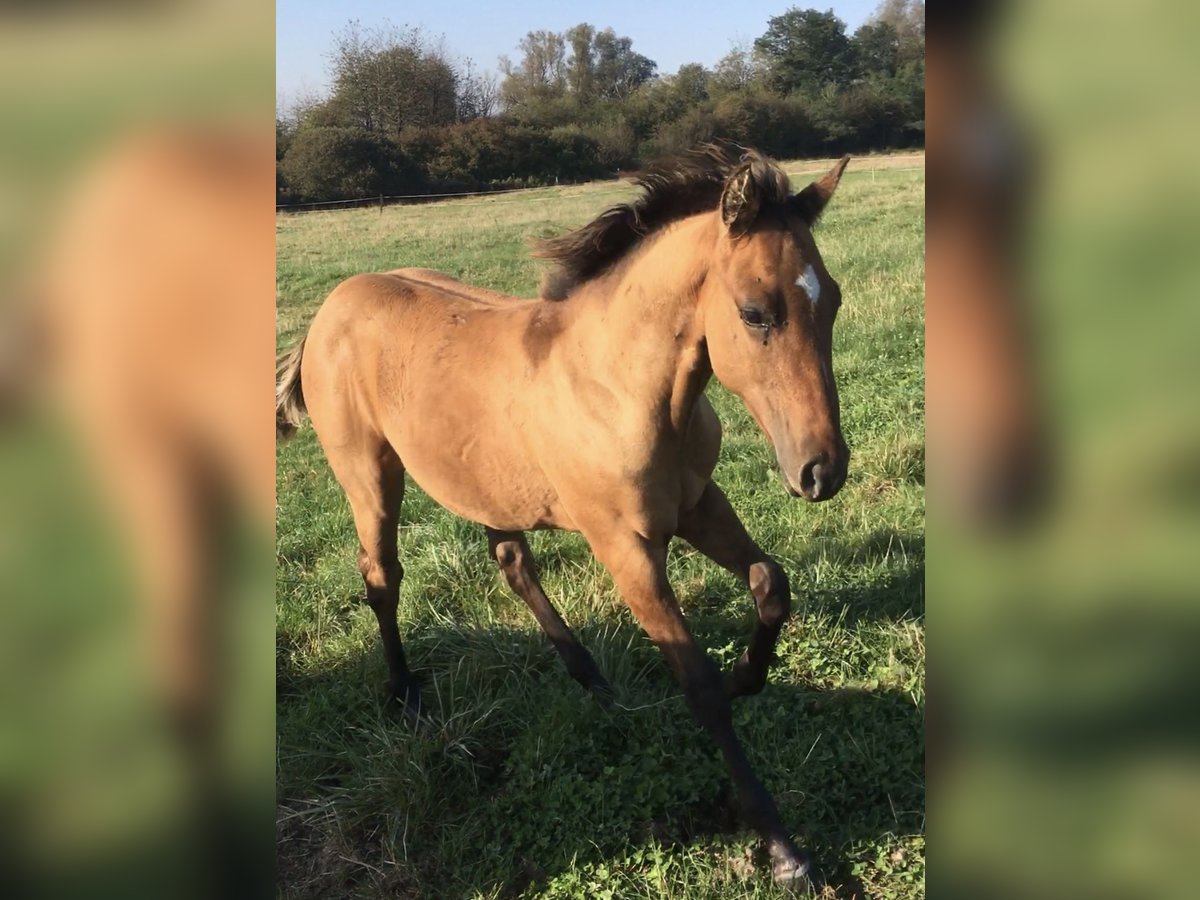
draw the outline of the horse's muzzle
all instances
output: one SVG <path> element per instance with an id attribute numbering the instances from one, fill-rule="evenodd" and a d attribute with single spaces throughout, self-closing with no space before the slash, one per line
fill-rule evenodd
<path id="1" fill-rule="evenodd" d="M 801 466 L 795 476 L 784 470 L 784 482 L 788 493 L 795 497 L 801 497 L 811 502 L 821 502 L 834 497 L 845 483 L 848 467 L 848 451 L 835 458 L 826 453 L 821 453 L 811 458 Z"/>

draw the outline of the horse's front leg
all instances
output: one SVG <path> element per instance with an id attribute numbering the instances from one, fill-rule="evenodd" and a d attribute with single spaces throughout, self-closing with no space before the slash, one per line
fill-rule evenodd
<path id="1" fill-rule="evenodd" d="M 745 820 L 765 840 L 772 859 L 775 880 L 805 890 L 811 890 L 811 857 L 796 846 L 783 826 L 775 802 L 752 769 L 733 728 L 730 703 L 720 671 L 692 637 L 666 576 L 667 539 L 656 540 L 633 534 L 590 541 L 598 558 L 610 570 L 622 595 L 643 628 L 661 649 L 679 682 L 694 717 L 714 739 L 722 753 L 731 776 Z"/>
<path id="2" fill-rule="evenodd" d="M 720 488 L 711 480 L 706 486 L 699 501 L 691 510 L 681 513 L 676 533 L 703 554 L 741 579 L 749 588 L 756 604 L 758 618 L 748 648 L 734 666 L 728 684 L 731 697 L 759 693 L 766 684 L 768 669 L 780 631 L 790 612 L 791 601 L 788 580 L 781 567 L 763 552 L 751 538 Z"/>

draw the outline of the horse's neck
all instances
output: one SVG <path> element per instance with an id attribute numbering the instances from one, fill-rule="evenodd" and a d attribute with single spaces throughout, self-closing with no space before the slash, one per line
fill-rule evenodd
<path id="1" fill-rule="evenodd" d="M 651 410 L 669 409 L 672 428 L 682 431 L 711 374 L 699 306 L 699 292 L 708 274 L 710 255 L 707 250 L 715 240 L 713 215 L 704 215 L 682 220 L 649 239 L 630 261 L 588 287 L 585 296 L 567 302 L 579 302 L 589 332 L 582 346 L 590 369 L 602 375 L 626 394 L 648 403 Z"/>

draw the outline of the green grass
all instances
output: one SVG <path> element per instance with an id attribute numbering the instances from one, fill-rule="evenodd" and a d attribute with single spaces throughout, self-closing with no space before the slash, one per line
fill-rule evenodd
<path id="1" fill-rule="evenodd" d="M 277 622 L 279 881 L 286 897 L 777 897 L 752 835 L 736 821 L 720 756 L 690 717 L 669 672 L 578 535 L 531 534 L 547 592 L 608 676 L 618 695 L 617 707 L 604 711 L 571 680 L 523 605 L 507 590 L 487 552 L 482 529 L 442 511 L 410 482 L 399 539 L 405 571 L 399 618 L 411 664 L 422 672 L 435 725 L 413 735 L 384 700 L 385 670 L 373 615 L 362 601 L 352 517 L 309 427 L 278 450 Z M 713 383 L 709 391 L 726 429 L 716 477 L 758 542 L 782 562 L 791 578 L 796 603 L 765 692 L 735 703 L 735 726 L 790 829 L 813 848 L 842 896 L 924 897 L 924 737 L 923 169 L 855 173 L 852 165 L 816 236 L 827 265 L 844 289 L 834 359 L 852 458 L 849 481 L 835 500 L 817 506 L 790 499 L 780 486 L 769 447 L 738 400 Z M 278 334 L 281 347 L 299 337 L 327 292 L 348 275 L 409 265 L 433 267 L 479 285 L 530 296 L 540 275 L 525 240 L 576 226 L 632 191 L 616 182 L 408 207 L 286 215 L 278 218 Z M 671 580 L 700 642 L 725 666 L 742 651 L 753 621 L 752 601 L 732 577 L 686 547 L 672 547 Z"/>

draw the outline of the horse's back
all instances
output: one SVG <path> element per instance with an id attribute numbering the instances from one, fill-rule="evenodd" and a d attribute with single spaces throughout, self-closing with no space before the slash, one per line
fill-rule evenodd
<path id="1" fill-rule="evenodd" d="M 463 299 L 491 307 L 508 307 L 516 305 L 526 305 L 538 301 L 526 298 L 520 298 L 497 291 L 465 283 L 449 275 L 435 270 L 423 268 L 404 268 L 390 271 L 387 274 L 443 292 L 450 298 Z"/>

